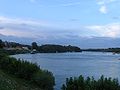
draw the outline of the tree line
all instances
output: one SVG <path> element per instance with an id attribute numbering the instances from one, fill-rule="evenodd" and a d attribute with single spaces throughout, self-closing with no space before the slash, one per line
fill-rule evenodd
<path id="1" fill-rule="evenodd" d="M 81 49 L 78 47 L 69 45 L 67 46 L 57 45 L 51 44 L 47 44 L 39 46 L 38 46 L 36 42 L 33 42 L 32 45 L 32 49 L 36 49 L 39 53 L 56 53 L 69 52 L 81 52 Z"/>
<path id="2" fill-rule="evenodd" d="M 0 48 L 4 48 L 5 47 L 9 48 L 22 47 L 28 47 L 30 50 L 31 46 L 30 45 L 20 44 L 21 43 L 12 42 L 4 41 L 0 39 Z"/>
<path id="3" fill-rule="evenodd" d="M 120 90 L 120 86 L 118 80 L 118 79 L 107 78 L 102 75 L 98 80 L 95 80 L 94 77 L 89 78 L 91 77 L 84 78 L 81 74 L 79 77 L 75 77 L 73 78 L 71 77 L 66 79 L 66 84 L 63 84 L 61 90 Z"/>
<path id="4" fill-rule="evenodd" d="M 39 45 L 35 42 L 32 42 L 31 45 L 20 44 L 15 42 L 9 42 L 0 40 L 0 49 L 8 48 L 13 48 L 20 47 L 18 48 L 27 47 L 28 49 L 27 51 L 26 49 L 27 52 L 31 50 L 36 50 L 36 52 L 43 53 L 56 53 L 59 52 L 57 53 L 68 52 L 81 52 L 81 49 L 79 47 L 75 46 L 68 45 L 68 46 L 59 45 L 51 44 Z M 9 50 L 5 49 L 8 51 L 6 52 L 15 53 L 19 54 L 20 52 L 18 51 L 21 51 L 21 53 L 24 52 L 26 50 Z"/>

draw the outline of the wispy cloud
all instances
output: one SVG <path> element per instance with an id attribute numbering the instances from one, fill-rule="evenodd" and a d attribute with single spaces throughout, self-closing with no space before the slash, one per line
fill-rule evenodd
<path id="1" fill-rule="evenodd" d="M 47 5 L 40 5 L 43 7 L 67 7 L 74 6 L 78 6 L 82 3 L 80 2 L 65 2 L 67 3 L 63 2 L 65 3 L 59 3 L 54 5 L 50 5 L 50 4 L 46 6 Z"/>
<path id="2" fill-rule="evenodd" d="M 77 38 L 82 37 L 90 37 L 94 36 L 101 37 L 110 37 L 115 38 L 120 37 L 120 23 L 113 23 L 105 25 L 98 25 L 84 26 L 78 27 L 76 28 L 69 25 L 70 26 L 64 26 L 66 27 L 65 29 L 63 25 L 58 26 L 60 27 L 55 27 L 58 25 L 54 23 L 52 24 L 47 23 L 40 21 L 30 20 L 22 19 L 12 18 L 4 17 L 0 17 L 0 34 L 6 35 L 8 36 L 10 35 L 19 37 L 36 38 L 36 39 L 49 40 L 51 38 L 53 39 L 51 40 L 56 40 L 57 38 L 57 40 L 62 38 L 63 39 L 73 39 L 73 36 Z"/>
<path id="3" fill-rule="evenodd" d="M 102 5 L 109 4 L 117 1 L 119 0 L 97 0 L 97 4 Z"/>
<path id="4" fill-rule="evenodd" d="M 6 23 L 11 24 L 15 24 L 28 25 L 39 26 L 37 25 L 42 26 L 51 26 L 51 24 L 47 22 L 43 21 L 33 20 L 29 19 L 25 19 L 15 18 L 10 18 L 2 16 L 0 16 L 0 23 Z"/>
<path id="5" fill-rule="evenodd" d="M 0 34 L 6 35 L 8 36 L 10 35 L 20 37 L 27 37 L 38 38 L 36 39 L 40 38 L 44 39 L 53 38 L 53 39 L 58 38 L 65 38 L 71 35 L 71 31 L 73 35 L 79 35 L 75 33 L 77 32 L 74 32 L 75 31 L 69 28 L 71 27 L 67 28 L 64 28 L 64 26 L 60 26 L 56 24 L 51 22 L 52 23 L 40 21 L 35 20 L 21 19 L 15 18 L 11 18 L 0 16 Z M 78 30 L 76 30 L 77 31 L 78 33 Z"/>
<path id="6" fill-rule="evenodd" d="M 36 38 L 45 36 L 43 33 L 43 31 L 47 29 L 48 28 L 52 28 L 53 26 L 53 25 L 47 22 L 34 20 L 26 19 L 13 18 L 3 17 L 5 16 L 0 16 L 0 28 L 1 26 L 0 30 L 0 34 L 6 35 L 10 35 L 20 37 L 29 37 Z"/>
<path id="7" fill-rule="evenodd" d="M 66 7 L 71 6 L 80 5 L 82 3 L 80 2 L 72 2 L 68 3 L 60 4 L 60 6 L 62 6 Z"/>
<path id="8" fill-rule="evenodd" d="M 99 36 L 104 37 L 109 37 L 116 38 L 120 37 L 120 23 L 110 23 L 112 24 L 103 25 L 99 25 L 87 26 L 87 28 L 93 31 L 94 32 L 100 33 L 99 34 Z"/>
<path id="9" fill-rule="evenodd" d="M 119 0 L 97 0 L 97 4 L 100 6 L 99 11 L 104 14 L 107 14 L 109 10 L 108 9 L 110 8 L 107 8 L 108 5 L 117 1 Z"/>

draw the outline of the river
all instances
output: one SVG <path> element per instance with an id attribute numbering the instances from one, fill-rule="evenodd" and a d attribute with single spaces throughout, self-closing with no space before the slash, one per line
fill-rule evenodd
<path id="1" fill-rule="evenodd" d="M 102 75 L 106 75 L 104 76 L 109 77 L 118 78 L 120 80 L 118 77 L 120 77 L 120 55 L 118 54 L 113 55 L 112 53 L 93 52 L 92 52 L 84 52 L 80 53 L 47 53 L 29 54 L 23 54 L 13 55 L 13 57 L 23 59 L 31 62 L 36 63 L 43 69 L 46 69 L 54 73 L 56 83 L 55 90 L 60 90 L 60 88 L 65 81 L 67 77 L 76 76 L 82 75 L 86 77 L 89 76 L 94 76 L 96 79 Z"/>

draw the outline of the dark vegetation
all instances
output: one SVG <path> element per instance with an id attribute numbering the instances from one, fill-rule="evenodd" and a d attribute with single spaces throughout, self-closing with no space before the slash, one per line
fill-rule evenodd
<path id="1" fill-rule="evenodd" d="M 43 45 L 38 47 L 38 51 L 41 53 L 56 53 L 69 52 L 81 52 L 81 49 L 75 46 L 70 46 L 72 45 L 67 46 L 57 45 L 53 45 L 47 44 L 49 45 Z"/>
<path id="2" fill-rule="evenodd" d="M 88 77 L 85 79 L 82 75 L 77 78 L 76 77 L 74 78 L 71 77 L 66 79 L 66 84 L 63 84 L 62 88 L 60 89 L 65 90 L 120 90 L 120 86 L 117 79 L 106 78 L 103 76 L 101 76 L 101 78 L 97 80 L 96 80 L 92 77 L 93 78 Z"/>
<path id="3" fill-rule="evenodd" d="M 40 53 L 57 53 L 70 52 L 81 52 L 81 49 L 79 47 L 73 46 L 70 45 L 66 46 L 59 45 L 49 44 L 38 46 L 36 42 L 33 42 L 32 45 L 32 47 L 30 48 L 35 49 Z"/>
<path id="4" fill-rule="evenodd" d="M 30 51 L 26 50 L 10 50 L 0 49 L 0 53 L 4 53 L 8 55 L 10 55 L 21 54 L 30 53 Z"/>
<path id="5" fill-rule="evenodd" d="M 17 78 L 14 76 L 7 74 L 0 70 L 0 90 L 44 90 L 40 88 L 39 87 L 29 83 L 27 80 L 25 80 Z"/>
<path id="6" fill-rule="evenodd" d="M 120 48 L 109 48 L 103 49 L 105 48 L 101 49 L 103 48 L 99 49 L 90 49 L 92 48 L 88 49 L 81 49 L 78 47 L 69 45 L 67 46 L 59 45 L 51 44 L 39 45 L 38 46 L 36 42 L 34 42 L 30 45 L 18 44 L 20 43 L 13 42 L 9 42 L 0 40 L 0 48 L 5 49 L 3 50 L 10 54 L 20 54 L 24 53 L 22 54 L 26 53 L 30 53 L 30 51 L 35 49 L 36 51 L 36 53 L 57 53 L 72 52 L 78 52 L 85 51 L 100 52 L 107 52 L 120 53 Z M 25 47 L 28 49 L 23 49 L 23 47 Z"/>
<path id="7" fill-rule="evenodd" d="M 15 54 L 30 53 L 30 51 L 35 50 L 37 54 L 38 53 L 57 53 L 72 52 L 81 52 L 81 49 L 78 47 L 69 45 L 67 46 L 57 45 L 51 44 L 47 44 L 39 46 L 38 46 L 36 42 L 34 42 L 30 45 L 26 45 L 13 42 L 9 42 L 0 40 L 0 48 L 3 49 L 2 51 L 7 53 L 11 55 Z"/>
<path id="8" fill-rule="evenodd" d="M 53 74 L 50 72 L 49 71 L 40 69 L 40 67 L 36 64 L 31 63 L 26 61 L 21 60 L 17 60 L 14 58 L 10 57 L 3 53 L 0 53 L 0 70 L 1 70 L 7 74 L 15 76 L 17 78 L 18 78 L 28 81 L 28 83 L 33 84 L 44 90 L 53 90 L 53 86 L 55 85 L 54 78 Z M 2 83 L 1 81 L 0 83 Z"/>
<path id="9" fill-rule="evenodd" d="M 20 47 L 18 48 L 27 47 L 29 49 L 32 47 L 29 45 L 22 44 L 14 42 L 2 41 L 0 38 L 0 48 L 5 48 L 3 47 L 8 48 L 15 48 Z"/>

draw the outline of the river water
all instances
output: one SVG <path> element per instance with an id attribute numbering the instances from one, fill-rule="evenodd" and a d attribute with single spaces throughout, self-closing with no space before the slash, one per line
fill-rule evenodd
<path id="1" fill-rule="evenodd" d="M 80 53 L 47 53 L 29 54 L 23 54 L 13 55 L 13 57 L 22 59 L 35 63 L 37 63 L 42 69 L 46 69 L 54 73 L 56 83 L 55 90 L 60 90 L 60 88 L 65 81 L 67 77 L 76 76 L 82 75 L 86 77 L 89 76 L 94 76 L 96 79 L 102 75 L 106 75 L 104 76 L 109 77 L 118 78 L 120 80 L 118 77 L 120 77 L 120 55 L 118 54 L 114 55 L 111 53 L 93 52 L 84 52 Z"/>

